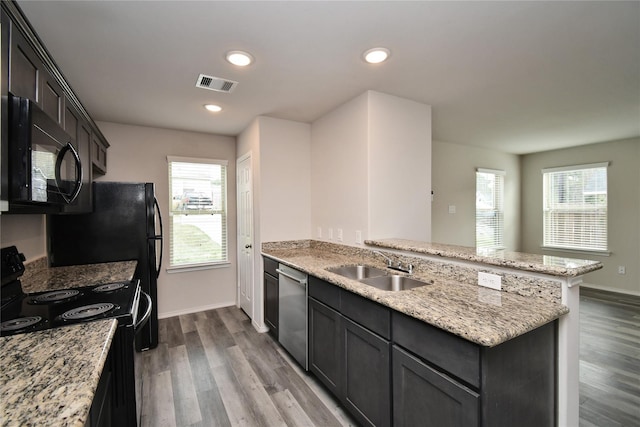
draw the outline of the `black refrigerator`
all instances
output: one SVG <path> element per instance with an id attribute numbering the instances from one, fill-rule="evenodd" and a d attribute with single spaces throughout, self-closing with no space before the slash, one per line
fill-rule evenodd
<path id="1" fill-rule="evenodd" d="M 52 267 L 132 260 L 138 260 L 135 276 L 139 279 L 143 291 L 151 296 L 153 303 L 152 313 L 148 322 L 136 336 L 136 350 L 141 351 L 157 347 L 158 341 L 157 282 L 162 261 L 162 221 L 158 204 L 154 194 L 154 183 L 129 183 L 97 181 L 93 183 L 93 213 L 70 215 L 47 215 L 47 239 L 49 262 Z"/>

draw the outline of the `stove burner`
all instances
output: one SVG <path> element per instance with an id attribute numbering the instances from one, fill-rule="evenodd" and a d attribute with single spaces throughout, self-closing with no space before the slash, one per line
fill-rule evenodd
<path id="1" fill-rule="evenodd" d="M 60 316 L 63 320 L 79 320 L 91 318 L 108 312 L 116 308 L 116 305 L 109 303 L 96 303 L 98 304 L 93 304 L 75 308 L 68 311 L 64 313 Z"/>
<path id="2" fill-rule="evenodd" d="M 58 290 L 60 291 L 55 291 L 33 297 L 30 301 L 30 303 L 35 304 L 41 304 L 45 303 L 58 302 L 70 299 L 79 295 L 81 293 L 77 290 Z"/>
<path id="3" fill-rule="evenodd" d="M 41 316 L 32 316 L 30 317 L 23 317 L 9 320 L 1 323 L 0 326 L 0 331 L 5 332 L 12 332 L 21 330 L 26 329 L 39 323 L 43 320 Z"/>
<path id="4" fill-rule="evenodd" d="M 125 287 L 125 283 L 109 283 L 111 284 L 106 284 L 98 286 L 94 288 L 93 289 L 94 292 L 102 293 L 115 291 L 121 289 Z"/>

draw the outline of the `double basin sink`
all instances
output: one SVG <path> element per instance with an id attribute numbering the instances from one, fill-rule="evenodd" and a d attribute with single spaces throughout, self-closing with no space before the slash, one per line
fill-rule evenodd
<path id="1" fill-rule="evenodd" d="M 350 279 L 356 280 L 364 284 L 386 291 L 400 291 L 407 290 L 431 284 L 433 284 L 433 281 L 423 281 L 396 274 L 388 274 L 388 271 L 373 267 L 361 265 L 348 265 L 346 266 L 327 268 L 327 271 L 337 274 Z"/>

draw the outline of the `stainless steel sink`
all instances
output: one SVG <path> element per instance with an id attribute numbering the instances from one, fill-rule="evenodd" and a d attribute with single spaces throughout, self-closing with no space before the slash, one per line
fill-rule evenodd
<path id="1" fill-rule="evenodd" d="M 388 274 L 388 271 L 378 268 L 360 265 L 350 265 L 346 266 L 328 268 L 327 271 L 355 280 L 359 281 L 364 284 L 386 291 L 401 291 L 423 286 L 433 284 L 433 281 L 423 281 L 400 275 L 394 274 Z"/>
<path id="2" fill-rule="evenodd" d="M 398 291 L 407 290 L 431 284 L 433 284 L 433 281 L 428 282 L 422 281 L 399 275 L 388 275 L 384 276 L 372 277 L 367 279 L 361 280 L 361 283 L 378 288 L 379 289 L 387 291 Z"/>
<path id="3" fill-rule="evenodd" d="M 373 277 L 387 275 L 386 271 L 378 268 L 360 265 L 349 265 L 338 267 L 328 268 L 327 271 L 352 279 L 357 280 L 361 280 Z"/>

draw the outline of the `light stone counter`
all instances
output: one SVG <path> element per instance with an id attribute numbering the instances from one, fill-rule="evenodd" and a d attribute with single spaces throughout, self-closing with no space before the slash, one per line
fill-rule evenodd
<path id="1" fill-rule="evenodd" d="M 116 319 L 108 319 L 36 332 L 0 338 L 0 352 L 2 359 L 0 370 L 0 414 L 2 426 L 46 426 L 59 427 L 74 426 L 81 427 L 85 424 L 92 402 L 117 325 Z"/>
<path id="2" fill-rule="evenodd" d="M 133 280 L 137 264 L 137 260 L 128 261 L 57 267 L 48 267 L 46 256 L 25 265 L 25 273 L 20 279 L 24 293 L 29 293 L 49 291 L 125 281 Z"/>
<path id="3" fill-rule="evenodd" d="M 393 249 L 473 262 L 545 274 L 562 277 L 575 277 L 603 268 L 602 263 L 597 261 L 515 252 L 493 249 L 468 247 L 425 242 L 402 239 L 382 239 L 380 240 L 366 240 L 365 244 L 379 248 Z"/>
<path id="4" fill-rule="evenodd" d="M 385 268 L 382 258 L 367 255 L 371 252 L 358 248 L 312 241 L 297 242 L 263 243 L 262 253 L 266 256 L 410 316 L 459 336 L 467 340 L 486 347 L 495 346 L 555 320 L 569 311 L 567 307 L 551 299 L 497 291 L 466 283 L 462 283 L 421 268 L 415 269 L 413 277 L 419 279 L 434 280 L 433 284 L 409 290 L 397 292 L 384 291 L 327 271 L 331 267 L 354 264 L 362 264 Z"/>

